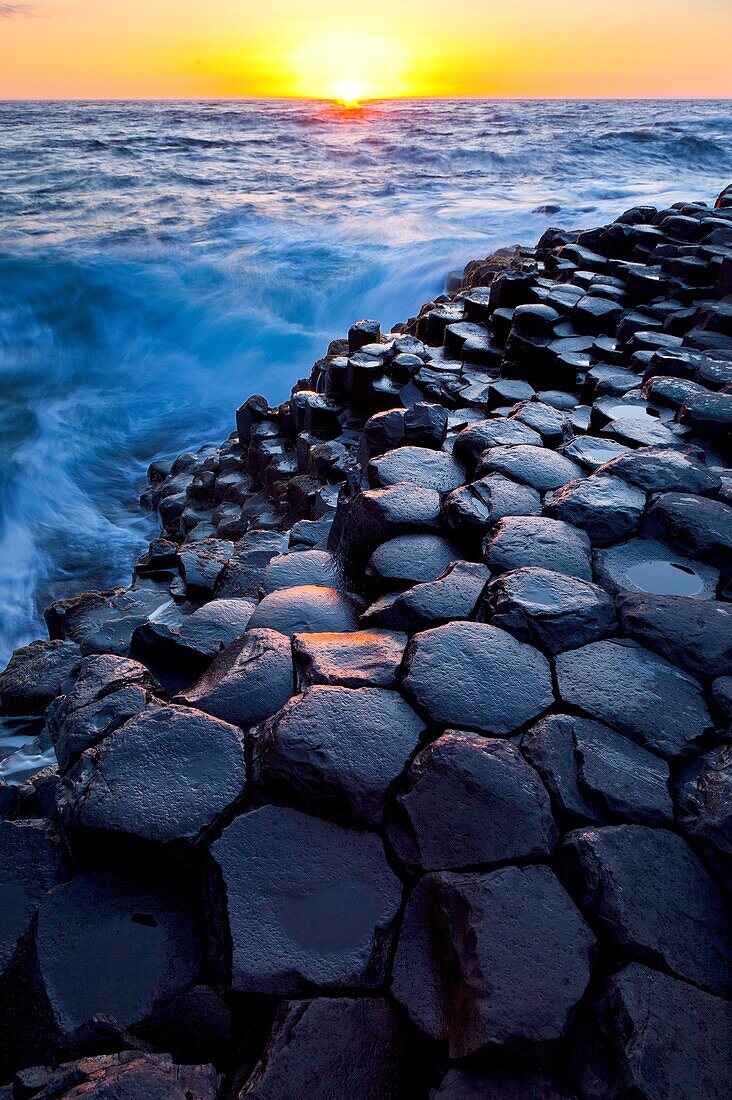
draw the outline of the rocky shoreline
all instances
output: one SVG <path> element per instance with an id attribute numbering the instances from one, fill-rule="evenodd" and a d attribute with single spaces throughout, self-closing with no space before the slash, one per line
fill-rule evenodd
<path id="1" fill-rule="evenodd" d="M 732 186 L 715 203 L 635 208 L 598 230 L 548 230 L 537 244 L 469 264 L 459 285 L 385 336 L 376 321 L 357 322 L 277 409 L 255 396 L 240 407 L 230 439 L 152 466 L 142 504 L 157 511 L 162 531 L 137 564 L 131 586 L 58 601 L 45 613 L 50 638 L 17 650 L 0 678 L 0 715 L 31 744 L 0 765 L 0 809 L 0 1098 L 143 1100 L 482 1098 L 718 1100 L 731 1094 L 732 962 L 728 918 L 732 863 Z"/>

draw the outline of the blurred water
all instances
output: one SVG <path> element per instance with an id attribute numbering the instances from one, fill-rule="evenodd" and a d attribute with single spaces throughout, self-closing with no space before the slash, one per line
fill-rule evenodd
<path id="1" fill-rule="evenodd" d="M 253 391 L 281 401 L 333 338 L 360 316 L 376 316 L 386 325 L 404 319 L 443 287 L 447 272 L 499 246 L 534 242 L 547 225 L 597 224 L 639 201 L 665 204 L 688 197 L 709 200 L 732 178 L 731 102 L 407 101 L 377 104 L 358 112 L 302 101 L 227 101 L 191 103 L 0 103 L 0 656 L 44 632 L 38 613 L 56 596 L 128 580 L 131 564 L 153 527 L 136 506 L 146 464 L 154 457 L 229 435 L 235 406 Z"/>

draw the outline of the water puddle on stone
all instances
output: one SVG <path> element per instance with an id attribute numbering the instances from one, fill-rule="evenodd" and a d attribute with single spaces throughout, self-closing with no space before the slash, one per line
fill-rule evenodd
<path id="1" fill-rule="evenodd" d="M 697 596 L 704 588 L 704 581 L 690 567 L 663 560 L 653 560 L 639 563 L 627 569 L 626 574 L 631 583 L 641 590 L 650 594 L 675 595 L 689 597 Z"/>
<path id="2" fill-rule="evenodd" d="M 308 950 L 319 951 L 340 951 L 355 947 L 369 937 L 374 925 L 378 920 L 380 909 L 379 902 L 372 887 L 355 879 L 315 887 L 306 894 L 287 898 L 283 914 L 283 924 L 289 936 L 300 945 Z"/>

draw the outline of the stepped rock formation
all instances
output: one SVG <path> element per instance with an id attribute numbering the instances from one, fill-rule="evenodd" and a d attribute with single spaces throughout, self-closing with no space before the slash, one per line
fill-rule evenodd
<path id="1" fill-rule="evenodd" d="M 256 395 L 240 406 L 231 438 L 152 465 L 142 504 L 157 511 L 162 529 L 137 564 L 131 586 L 64 599 L 47 610 L 48 638 L 17 651 L 0 677 L 0 711 L 58 760 L 16 785 L 0 780 L 0 1098 L 152 1100 L 512 1100 L 721 1100 L 732 1094 L 732 950 L 728 920 L 732 849 L 732 187 L 710 208 L 694 201 L 663 210 L 638 206 L 598 230 L 548 230 L 537 245 L 468 265 L 461 290 L 440 297 L 389 334 L 367 319 L 339 338 L 279 409 Z"/>

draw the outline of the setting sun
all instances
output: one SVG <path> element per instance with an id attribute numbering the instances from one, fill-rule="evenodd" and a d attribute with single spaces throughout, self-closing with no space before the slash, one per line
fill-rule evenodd
<path id="1" fill-rule="evenodd" d="M 325 27 L 315 36 L 294 44 L 290 55 L 291 87 L 286 90 L 288 94 L 313 98 L 334 100 L 346 106 L 355 106 L 364 100 L 396 97 L 411 93 L 411 88 L 406 76 L 411 58 L 406 48 L 389 37 L 375 33 L 363 24 L 355 23 L 351 25 Z"/>
<path id="2" fill-rule="evenodd" d="M 364 97 L 363 89 L 357 81 L 344 81 L 334 89 L 335 93 L 334 97 L 339 104 L 348 107 L 356 107 Z"/>

